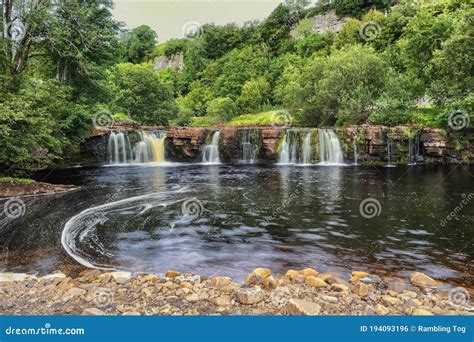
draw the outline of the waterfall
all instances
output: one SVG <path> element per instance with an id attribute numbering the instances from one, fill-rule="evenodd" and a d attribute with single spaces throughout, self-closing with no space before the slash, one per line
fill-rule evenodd
<path id="1" fill-rule="evenodd" d="M 140 137 L 141 141 L 136 144 L 135 151 L 135 163 L 161 163 L 165 162 L 165 144 L 164 144 L 166 136 L 159 133 L 154 133 L 140 132 Z"/>
<path id="2" fill-rule="evenodd" d="M 136 142 L 133 149 L 127 132 L 111 132 L 108 141 L 108 164 L 115 164 L 140 163 L 161 163 L 165 162 L 165 142 L 166 136 L 161 132 L 139 132 L 140 141 Z"/>
<path id="3" fill-rule="evenodd" d="M 123 132 L 111 132 L 108 141 L 108 145 L 107 149 L 108 155 L 108 164 L 124 164 L 128 162 L 131 157 L 131 151 L 130 142 L 127 134 Z"/>
<path id="4" fill-rule="evenodd" d="M 303 143 L 302 159 L 302 163 L 305 164 L 310 164 L 311 150 L 311 131 L 310 131 L 306 133 Z"/>
<path id="5" fill-rule="evenodd" d="M 215 164 L 220 163 L 219 154 L 219 147 L 220 131 L 216 131 L 212 136 L 212 140 L 211 140 L 210 144 L 206 144 L 203 149 L 203 153 L 202 160 L 203 163 L 213 163 Z"/>
<path id="6" fill-rule="evenodd" d="M 279 163 L 284 164 L 288 164 L 290 161 L 290 157 L 288 137 L 287 131 L 286 130 L 283 140 L 279 156 Z"/>
<path id="7" fill-rule="evenodd" d="M 279 159 L 279 163 L 284 164 L 311 164 L 311 154 L 312 150 L 311 145 L 311 141 L 312 131 L 307 129 L 287 129 L 284 134 L 283 140 L 280 148 Z"/>
<path id="8" fill-rule="evenodd" d="M 260 144 L 260 129 L 252 129 L 247 128 L 240 130 L 240 137 L 242 152 L 242 157 L 240 161 L 242 163 L 255 163 L 258 156 L 258 152 Z"/>
<path id="9" fill-rule="evenodd" d="M 319 134 L 320 150 L 320 164 L 324 165 L 339 164 L 344 164 L 343 152 L 338 138 L 332 129 L 319 129 L 318 134 Z"/>
<path id="10" fill-rule="evenodd" d="M 354 161 L 354 165 L 358 165 L 358 158 L 357 141 L 357 137 L 358 136 L 354 137 L 353 145 Z"/>
<path id="11" fill-rule="evenodd" d="M 422 161 L 422 157 L 420 153 L 420 138 L 418 134 L 416 134 L 414 138 L 415 139 L 411 138 L 409 140 L 409 149 L 408 165 L 415 165 L 421 159 Z"/>
<path id="12" fill-rule="evenodd" d="M 387 137 L 387 155 L 388 165 L 387 163 L 386 167 L 393 167 L 396 166 L 391 164 L 393 149 L 393 142 L 391 138 L 389 137 Z"/>

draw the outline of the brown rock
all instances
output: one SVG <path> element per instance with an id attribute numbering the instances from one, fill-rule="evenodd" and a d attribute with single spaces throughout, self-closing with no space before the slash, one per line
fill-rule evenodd
<path id="1" fill-rule="evenodd" d="M 85 309 L 82 313 L 82 315 L 93 316 L 98 316 L 105 315 L 105 313 L 101 310 L 97 308 L 87 308 L 89 309 Z"/>
<path id="2" fill-rule="evenodd" d="M 434 287 L 438 286 L 438 282 L 428 276 L 424 274 L 419 272 L 414 272 L 416 273 L 411 274 L 409 278 L 411 283 L 412 283 L 419 286 L 426 287 Z"/>
<path id="3" fill-rule="evenodd" d="M 424 309 L 415 309 L 412 313 L 413 316 L 431 316 L 434 314 L 429 311 Z"/>
<path id="4" fill-rule="evenodd" d="M 232 284 L 233 282 L 231 278 L 229 277 L 212 277 L 210 280 L 210 284 L 212 287 L 220 289 Z"/>
<path id="5" fill-rule="evenodd" d="M 377 304 L 375 308 L 375 313 L 378 315 L 388 315 L 390 311 L 389 309 L 384 306 L 380 304 Z"/>
<path id="6" fill-rule="evenodd" d="M 358 284 L 354 285 L 353 290 L 354 293 L 361 297 L 363 297 L 367 296 L 368 292 L 368 286 L 362 283 L 356 283 Z"/>
<path id="7" fill-rule="evenodd" d="M 300 299 L 296 298 L 292 298 L 294 299 L 290 299 L 286 306 L 286 310 L 289 315 L 319 315 L 321 308 L 319 304 L 305 300 Z"/>
<path id="8" fill-rule="evenodd" d="M 307 276 L 314 276 L 318 275 L 318 272 L 315 270 L 311 268 L 306 268 L 298 272 L 301 274 Z"/>
<path id="9" fill-rule="evenodd" d="M 214 298 L 210 299 L 211 303 L 217 306 L 223 307 L 227 307 L 231 306 L 231 300 L 229 295 L 221 295 L 221 296 Z"/>
<path id="10" fill-rule="evenodd" d="M 170 278 L 175 278 L 181 275 L 181 273 L 177 271 L 173 270 L 169 270 L 165 272 L 165 277 Z"/>
<path id="11" fill-rule="evenodd" d="M 328 285 L 326 282 L 321 279 L 314 276 L 309 276 L 305 278 L 305 283 L 315 288 L 327 287 Z"/>
<path id="12" fill-rule="evenodd" d="M 263 278 L 266 278 L 271 276 L 272 272 L 270 269 L 266 268 L 257 268 L 251 273 L 258 275 Z"/>
<path id="13" fill-rule="evenodd" d="M 243 304 L 254 304 L 259 302 L 263 300 L 265 295 L 265 292 L 261 289 L 257 287 L 255 288 L 242 288 L 237 290 L 236 293 L 236 297 L 239 302 Z"/>

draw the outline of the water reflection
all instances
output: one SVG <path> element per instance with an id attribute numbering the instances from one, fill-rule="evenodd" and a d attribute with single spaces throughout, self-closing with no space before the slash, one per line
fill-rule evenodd
<path id="1" fill-rule="evenodd" d="M 418 166 L 409 168 L 333 167 L 194 165 L 172 167 L 135 167 L 59 170 L 45 180 L 86 185 L 74 192 L 28 199 L 26 215 L 16 220 L 0 223 L 1 268 L 12 270 L 39 270 L 52 271 L 72 261 L 59 242 L 65 224 L 74 216 L 88 209 L 110 204 L 105 211 L 99 209 L 98 221 L 82 221 L 86 230 L 70 236 L 76 247 L 75 253 L 94 264 L 119 266 L 137 271 L 161 272 L 169 268 L 206 274 L 228 274 L 239 278 L 256 266 L 268 266 L 276 271 L 305 266 L 314 266 L 320 270 L 343 271 L 354 268 L 375 268 L 401 273 L 415 269 L 427 272 L 433 276 L 464 280 L 472 283 L 473 240 L 474 215 L 472 202 L 442 228 L 440 223 L 458 204 L 463 195 L 474 192 L 472 176 L 461 168 Z M 361 217 L 359 210 L 360 201 L 368 197 L 379 200 L 381 209 L 379 215 L 371 219 Z M 204 207 L 199 217 L 183 217 L 182 202 L 190 198 L 199 199 Z M 144 195 L 137 205 L 126 201 Z"/>

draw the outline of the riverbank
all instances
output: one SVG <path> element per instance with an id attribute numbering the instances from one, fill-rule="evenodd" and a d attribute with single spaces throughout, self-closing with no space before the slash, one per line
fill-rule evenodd
<path id="1" fill-rule="evenodd" d="M 206 278 L 170 270 L 162 277 L 151 274 L 132 275 L 127 272 L 105 272 L 97 270 L 86 270 L 74 277 L 70 277 L 62 273 L 51 274 L 40 278 L 23 274 L 0 274 L 0 308 L 2 313 L 8 315 L 195 315 L 474 315 L 470 293 L 462 287 L 452 288 L 421 273 L 413 273 L 407 282 L 400 278 L 383 278 L 363 272 L 355 271 L 346 277 L 328 273 L 321 274 L 310 267 L 299 271 L 290 270 L 284 275 L 273 275 L 271 269 L 257 268 L 247 276 L 243 283 L 238 283 L 227 277 L 218 276 Z"/>
<path id="2" fill-rule="evenodd" d="M 41 194 L 62 192 L 70 190 L 77 188 L 72 185 L 54 184 L 39 182 L 29 179 L 19 179 L 8 177 L 0 178 L 0 197 L 13 197 L 35 195 Z"/>

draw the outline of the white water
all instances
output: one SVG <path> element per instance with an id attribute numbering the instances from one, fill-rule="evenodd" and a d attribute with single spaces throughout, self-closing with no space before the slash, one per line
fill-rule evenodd
<path id="1" fill-rule="evenodd" d="M 318 132 L 319 136 L 320 148 L 320 165 L 337 165 L 344 164 L 343 152 L 338 138 L 332 129 L 319 129 Z"/>
<path id="2" fill-rule="evenodd" d="M 217 131 L 213 134 L 212 139 L 210 144 L 206 144 L 203 148 L 203 155 L 202 162 L 205 163 L 209 163 L 216 164 L 220 163 L 219 154 L 219 149 L 220 131 Z"/>
<path id="3" fill-rule="evenodd" d="M 85 210 L 74 216 L 65 224 L 61 237 L 61 243 L 66 252 L 75 260 L 86 267 L 91 268 L 96 268 L 108 270 L 115 270 L 118 268 L 108 263 L 96 261 L 98 255 L 103 257 L 99 259 L 109 259 L 113 257 L 112 253 L 106 251 L 104 246 L 97 236 L 96 226 L 104 223 L 109 219 L 108 215 L 120 212 L 134 213 L 135 216 L 139 216 L 156 207 L 167 207 L 177 203 L 184 202 L 187 198 L 175 200 L 169 200 L 169 195 L 186 192 L 187 188 L 180 188 L 164 193 L 153 193 L 124 199 L 94 207 Z"/>
<path id="4" fill-rule="evenodd" d="M 165 163 L 165 142 L 166 136 L 161 132 L 139 132 L 140 141 L 132 148 L 127 132 L 111 132 L 109 136 L 108 145 L 108 164 L 115 165 L 134 163 Z"/>
<path id="5" fill-rule="evenodd" d="M 386 167 L 395 167 L 395 165 L 392 165 L 391 161 L 392 157 L 392 150 L 393 142 L 391 138 L 387 138 L 387 155 L 388 165 L 387 163 Z"/>
<path id="6" fill-rule="evenodd" d="M 305 164 L 310 164 L 311 148 L 311 131 L 309 131 L 305 136 L 303 143 L 302 159 L 302 163 Z"/>
<path id="7" fill-rule="evenodd" d="M 311 142 L 311 130 L 307 131 L 304 135 L 303 139 L 301 134 L 298 134 L 303 130 L 294 129 L 290 130 L 286 130 L 285 133 L 282 144 L 280 148 L 279 161 L 280 164 L 311 164 L 311 153 L 312 149 Z"/>
<path id="8" fill-rule="evenodd" d="M 355 137 L 354 139 L 353 145 L 354 159 L 354 165 L 358 165 L 358 158 L 357 141 Z"/>
<path id="9" fill-rule="evenodd" d="M 242 139 L 241 143 L 242 151 L 242 158 L 240 162 L 243 163 L 248 163 L 252 164 L 256 162 L 255 161 L 257 157 L 257 153 L 258 145 L 257 146 L 255 142 L 252 142 L 252 133 L 251 129 L 243 129 L 242 132 Z"/>

